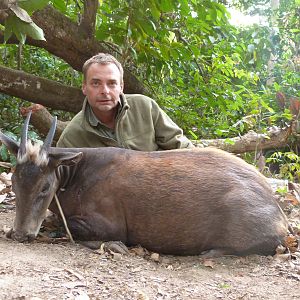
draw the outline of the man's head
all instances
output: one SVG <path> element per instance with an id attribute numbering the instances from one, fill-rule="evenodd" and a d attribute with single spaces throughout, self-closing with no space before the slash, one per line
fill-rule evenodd
<path id="1" fill-rule="evenodd" d="M 115 64 L 119 70 L 120 74 L 120 81 L 123 86 L 123 75 L 124 73 L 123 68 L 120 62 L 113 56 L 109 54 L 103 53 L 98 53 L 89 59 L 85 62 L 82 68 L 83 76 L 83 80 L 86 81 L 87 72 L 89 68 L 92 64 L 97 64 L 104 65 L 111 64 Z"/>
<path id="2" fill-rule="evenodd" d="M 83 66 L 83 75 L 84 77 L 82 87 L 83 94 L 87 96 L 89 103 L 97 117 L 102 121 L 103 115 L 116 110 L 119 100 L 120 95 L 123 91 L 123 69 L 120 63 L 112 56 L 108 54 L 100 53 L 87 60 Z"/>

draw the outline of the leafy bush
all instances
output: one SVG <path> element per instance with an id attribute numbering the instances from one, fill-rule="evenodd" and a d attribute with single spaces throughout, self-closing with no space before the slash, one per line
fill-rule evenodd
<path id="1" fill-rule="evenodd" d="M 268 158 L 267 158 L 266 162 L 269 163 L 277 164 L 279 167 L 279 172 L 278 176 L 283 179 L 287 179 L 291 181 L 295 181 L 299 182 L 300 176 L 300 156 L 298 156 L 295 152 L 291 151 L 285 152 L 281 152 L 277 151 L 279 152 L 275 152 Z"/>

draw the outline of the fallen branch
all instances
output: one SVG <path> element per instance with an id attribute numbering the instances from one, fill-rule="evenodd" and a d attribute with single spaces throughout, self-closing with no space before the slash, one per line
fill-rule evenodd
<path id="1" fill-rule="evenodd" d="M 7 168 L 9 169 L 13 167 L 14 166 L 10 163 L 4 162 L 0 162 L 0 167 Z"/>
<path id="2" fill-rule="evenodd" d="M 31 123 L 37 130 L 42 136 L 46 136 L 51 126 L 53 117 L 45 107 L 39 104 L 35 104 L 31 106 L 26 108 L 21 108 L 21 115 L 25 117 L 29 111 L 30 109 L 32 112 L 31 119 Z M 58 121 L 54 138 L 54 142 L 57 142 L 62 132 L 66 126 L 68 122 Z"/>
<path id="3" fill-rule="evenodd" d="M 195 145 L 201 147 L 205 147 L 209 146 L 218 148 L 229 152 L 238 154 L 239 153 L 251 152 L 255 151 L 285 147 L 288 144 L 290 136 L 298 136 L 296 132 L 293 130 L 293 126 L 289 126 L 285 128 L 272 127 L 268 132 L 264 133 L 257 133 L 253 131 L 250 131 L 246 134 L 242 136 L 225 139 L 217 139 L 193 141 Z"/>

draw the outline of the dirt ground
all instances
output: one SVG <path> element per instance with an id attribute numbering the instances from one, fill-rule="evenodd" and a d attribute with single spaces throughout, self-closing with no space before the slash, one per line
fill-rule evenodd
<path id="1" fill-rule="evenodd" d="M 130 255 L 122 255 L 101 250 L 91 250 L 78 244 L 74 245 L 65 240 L 54 239 L 49 240 L 41 238 L 30 244 L 19 243 L 6 238 L 4 233 L 7 228 L 12 226 L 14 215 L 14 204 L 12 200 L 4 201 L 4 194 L 0 203 L 0 299 L 78 299 L 82 300 L 91 299 L 132 299 L 136 300 L 159 299 L 279 299 L 300 299 L 300 251 L 291 254 L 283 254 L 273 257 L 252 256 L 244 257 L 226 257 L 211 259 L 204 259 L 199 256 L 181 257 L 168 256 L 149 253 L 144 249 L 136 247 L 130 250 Z M 295 226 L 300 226 L 300 214 L 299 201 L 296 206 L 290 209 L 291 223 Z M 292 196 L 291 201 L 296 200 Z"/>

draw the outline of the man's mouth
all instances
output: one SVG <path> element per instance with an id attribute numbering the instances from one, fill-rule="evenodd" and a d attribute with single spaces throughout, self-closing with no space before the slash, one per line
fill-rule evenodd
<path id="1" fill-rule="evenodd" d="M 97 100 L 98 103 L 106 103 L 112 101 L 109 99 L 100 99 L 102 100 Z"/>

